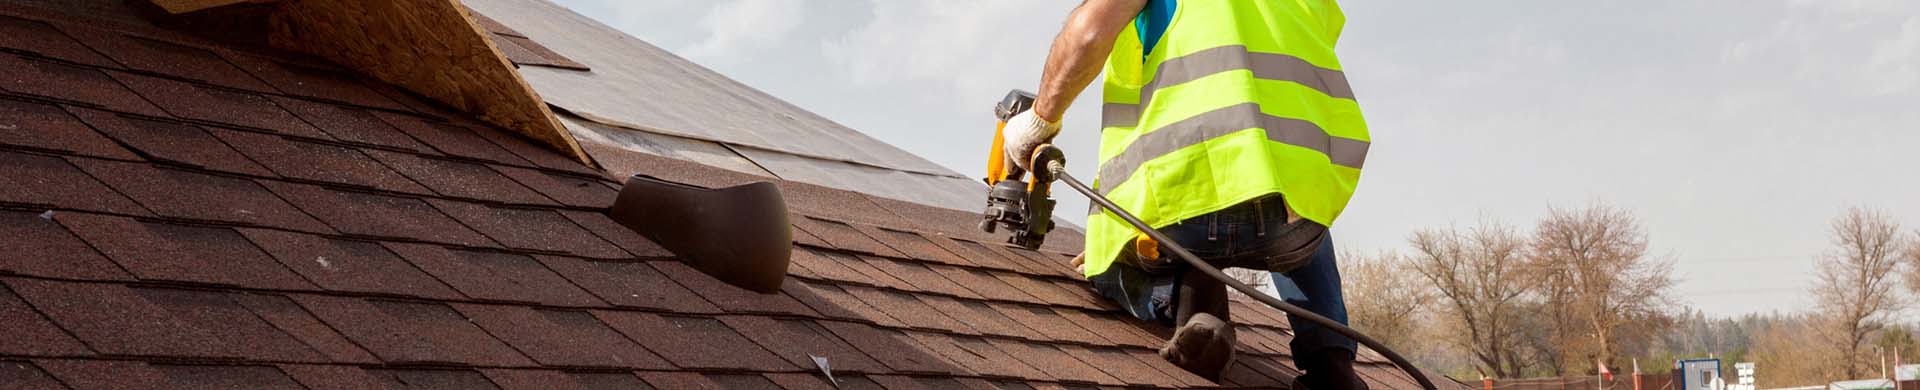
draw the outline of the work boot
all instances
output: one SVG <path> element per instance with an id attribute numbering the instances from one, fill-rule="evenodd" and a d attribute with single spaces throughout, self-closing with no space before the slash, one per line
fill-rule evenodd
<path id="1" fill-rule="evenodd" d="M 1231 325 L 1210 314 L 1204 313 L 1196 313 L 1184 325 L 1178 328 L 1159 353 L 1166 360 L 1196 375 L 1211 380 L 1218 381 L 1234 358 L 1234 331 Z"/>
<path id="2" fill-rule="evenodd" d="M 1291 388 L 1295 390 L 1346 390 L 1350 389 L 1365 390 L 1369 388 L 1367 384 L 1357 376 L 1353 368 L 1354 353 L 1343 348 L 1323 348 L 1313 353 L 1297 356 L 1295 363 L 1305 374 L 1294 378 Z"/>

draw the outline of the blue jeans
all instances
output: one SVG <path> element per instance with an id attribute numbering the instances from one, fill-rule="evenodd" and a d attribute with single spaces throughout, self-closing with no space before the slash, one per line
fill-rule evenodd
<path id="1" fill-rule="evenodd" d="M 1276 196 L 1251 201 L 1212 213 L 1189 219 L 1160 230 L 1171 239 L 1213 266 L 1224 269 L 1234 267 L 1273 271 L 1274 286 L 1284 301 L 1344 324 L 1348 321 L 1333 244 L 1323 228 L 1305 219 L 1289 225 L 1281 199 Z M 1227 321 L 1225 285 L 1189 267 L 1169 251 L 1162 250 L 1163 260 L 1144 268 L 1138 265 L 1117 262 L 1106 272 L 1089 278 L 1096 290 L 1141 320 L 1172 327 L 1194 312 L 1207 312 Z M 1290 344 L 1294 352 L 1304 354 L 1331 347 L 1356 351 L 1356 342 L 1332 331 L 1289 316 L 1295 335 Z M 1302 253 L 1300 248 L 1311 248 L 1311 254 Z M 1316 241 L 1318 246 L 1301 246 Z"/>

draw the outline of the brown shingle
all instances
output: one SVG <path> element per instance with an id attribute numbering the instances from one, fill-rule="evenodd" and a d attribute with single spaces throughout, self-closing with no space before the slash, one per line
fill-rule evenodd
<path id="1" fill-rule="evenodd" d="M 258 94 L 239 92 L 173 80 L 127 73 L 111 72 L 112 76 L 140 95 L 159 105 L 166 111 L 181 118 L 210 122 L 228 126 L 252 128 L 311 138 L 326 139 L 330 137 Z"/>
<path id="2" fill-rule="evenodd" d="M 644 262 L 614 262 L 585 260 L 576 258 L 555 256 L 536 256 L 538 260 L 565 278 L 604 300 L 617 306 L 664 310 L 687 313 L 718 313 L 719 309 L 706 301 L 698 295 L 680 286 Z"/>
<path id="3" fill-rule="evenodd" d="M 596 180 L 557 174 L 532 169 L 504 166 L 494 166 L 495 170 L 568 206 L 596 208 L 605 208 L 610 207 L 618 193 Z"/>
<path id="4" fill-rule="evenodd" d="M 138 159 L 134 154 L 118 146 L 57 106 L 53 105 L 0 98 L 0 144 L 20 146 L 29 148 L 53 150 L 115 159 Z"/>
<path id="5" fill-rule="evenodd" d="M 674 255 L 655 242 L 615 222 L 604 213 L 569 210 L 558 210 L 559 213 L 601 238 L 613 243 L 632 255 L 645 258 L 662 258 Z"/>
<path id="6" fill-rule="evenodd" d="M 294 379 L 313 390 L 370 390 L 387 388 L 385 380 L 359 367 L 347 366 L 299 365 L 281 365 L 280 369 Z"/>
<path id="7" fill-rule="evenodd" d="M 525 165 L 530 163 L 495 144 L 480 137 L 471 130 L 453 125 L 406 115 L 386 113 L 375 113 L 376 117 L 397 129 L 431 146 L 442 153 L 463 158 L 476 159 L 490 162 Z"/>
<path id="8" fill-rule="evenodd" d="M 756 316 L 722 316 L 721 321 L 759 345 L 786 359 L 790 364 L 811 372 L 820 370 L 811 356 L 827 358 L 829 367 L 836 373 L 854 372 L 869 373 L 884 372 L 886 367 L 857 350 L 816 322 L 808 320 L 779 319 Z"/>
<path id="9" fill-rule="evenodd" d="M 392 369 L 378 369 L 368 371 L 384 381 L 387 388 L 430 390 L 482 390 L 498 388 L 482 374 L 473 370 Z"/>
<path id="10" fill-rule="evenodd" d="M 477 299 L 498 301 L 532 303 L 561 306 L 604 306 L 600 301 L 528 256 L 508 253 L 486 252 L 453 249 L 427 244 L 387 243 L 387 248 L 466 295 Z"/>
<path id="11" fill-rule="evenodd" d="M 533 166 L 569 172 L 582 175 L 598 177 L 602 172 L 590 168 L 578 161 L 531 142 L 519 133 L 475 122 L 468 122 L 469 128 L 486 141 L 490 141 L 497 146 L 522 159 L 531 162 Z"/>
<path id="12" fill-rule="evenodd" d="M 76 213 L 58 213 L 55 218 L 111 259 L 140 279 L 228 285 L 270 289 L 314 289 L 312 285 L 255 247 L 232 229 L 191 226 L 140 221 L 123 217 Z"/>
<path id="13" fill-rule="evenodd" d="M 657 388 L 668 389 L 686 389 L 719 390 L 724 388 L 706 377 L 697 373 L 687 372 L 643 372 L 638 375 L 648 383 Z"/>
<path id="14" fill-rule="evenodd" d="M 536 205 L 553 205 L 553 201 L 517 183 L 482 164 L 396 152 L 373 150 L 362 151 L 417 182 L 444 196 L 505 203 Z"/>
<path id="15" fill-rule="evenodd" d="M 0 383 L 4 383 L 12 389 L 27 390 L 64 390 L 68 388 L 57 380 L 30 362 L 24 361 L 0 360 Z"/>
<path id="16" fill-rule="evenodd" d="M 244 154 L 279 174 L 289 178 L 413 194 L 428 194 L 428 190 L 359 151 L 352 148 L 293 139 L 276 135 L 219 129 L 209 131 Z"/>
<path id="17" fill-rule="evenodd" d="M 1093 348 L 1077 346 L 1061 346 L 1060 348 L 1080 360 L 1089 364 L 1130 385 L 1141 385 L 1161 387 L 1171 387 L 1179 384 L 1175 379 L 1141 362 L 1126 352 L 1118 349 L 1101 347 Z"/>
<path id="18" fill-rule="evenodd" d="M 375 117 L 370 113 L 360 108 L 270 95 L 269 99 L 301 119 L 317 127 L 324 132 L 343 142 L 371 145 L 421 152 L 432 153 L 429 148 Z"/>
<path id="19" fill-rule="evenodd" d="M 1051 340 L 1045 336 L 993 309 L 990 304 L 973 300 L 965 300 L 935 296 L 922 296 L 922 300 L 944 315 L 955 319 L 970 326 L 982 334 L 1021 338 L 1032 340 Z"/>
<path id="20" fill-rule="evenodd" d="M 0 273 L 10 273 L 46 277 L 98 280 L 124 280 L 132 278 L 116 265 L 100 255 L 54 220 L 43 218 L 42 214 L 22 211 L 0 210 L 0 237 L 8 238 L 0 241 Z"/>
<path id="21" fill-rule="evenodd" d="M 327 233 L 331 230 L 251 180 L 157 167 L 151 165 L 87 159 L 72 159 L 74 163 L 90 174 L 137 201 L 148 209 L 162 216 L 205 221 L 218 221 L 313 232 Z"/>
<path id="22" fill-rule="evenodd" d="M 724 283 L 677 261 L 650 261 L 647 263 L 668 277 L 705 298 L 728 313 L 751 313 L 782 314 L 806 316 L 818 316 L 818 314 L 786 294 L 760 294 Z"/>
<path id="23" fill-rule="evenodd" d="M 198 126 L 123 116 L 110 112 L 76 107 L 69 110 L 94 128 L 135 149 L 148 159 L 186 165 L 210 170 L 271 177 L 274 173 L 252 161 Z"/>
<path id="24" fill-rule="evenodd" d="M 886 327 L 906 327 L 907 325 L 878 308 L 872 306 L 844 290 L 843 286 L 797 281 L 790 281 L 783 287 L 789 294 L 828 318 L 869 321 Z"/>
<path id="25" fill-rule="evenodd" d="M 1088 312 L 1074 309 L 1056 308 L 1055 312 L 1061 317 L 1090 331 L 1106 340 L 1106 344 L 1147 348 L 1158 348 L 1164 344 L 1163 340 L 1157 336 L 1142 330 L 1143 327 L 1152 326 L 1129 318 L 1099 318 Z M 1120 313 L 1101 313 L 1105 314 L 1122 314 Z M 1123 314 L 1121 317 L 1130 317 Z"/>
<path id="26" fill-rule="evenodd" d="M 270 87 L 237 68 L 212 51 L 154 39 L 122 35 L 116 32 L 86 28 L 70 28 L 65 32 L 82 43 L 133 69 L 199 80 L 227 87 L 266 92 L 273 92 Z"/>
<path id="27" fill-rule="evenodd" d="M 63 159 L 48 156 L 0 151 L 0 171 L 0 202 L 30 204 L 139 215 L 146 215 L 146 210 L 93 179 Z"/>
<path id="28" fill-rule="evenodd" d="M 1024 293 L 996 277 L 990 272 L 978 269 L 944 266 L 931 266 L 930 268 L 956 283 L 970 290 L 987 299 L 1039 304 L 1045 303 L 1036 298 Z"/>
<path id="29" fill-rule="evenodd" d="M 0 53 L 0 68 L 12 73 L 10 77 L 0 77 L 0 90 L 49 98 L 117 111 L 152 116 L 165 116 L 164 112 L 99 70 L 49 61 L 25 58 L 6 53 Z"/>
<path id="30" fill-rule="evenodd" d="M 18 296 L 3 286 L 0 286 L 0 326 L 8 329 L 8 337 L 0 337 L 0 354 L 11 355 L 77 355 L 90 353 L 88 348 L 70 336 L 36 311 Z M 7 383 L 3 379 L 0 383 Z"/>
<path id="31" fill-rule="evenodd" d="M 869 236 L 897 250 L 909 258 L 954 265 L 973 266 L 972 262 L 936 244 L 923 235 L 916 233 L 868 225 L 858 225 L 858 229 Z"/>
<path id="32" fill-rule="evenodd" d="M 665 361 L 632 342 L 585 311 L 536 309 L 516 306 L 461 304 L 454 304 L 453 307 L 489 333 L 513 346 L 544 366 L 646 369 L 667 369 L 673 367 Z"/>
<path id="33" fill-rule="evenodd" d="M 531 366 L 532 362 L 512 348 L 489 335 L 449 307 L 439 304 L 365 300 L 356 298 L 295 295 L 293 299 L 326 323 L 388 363 L 454 364 L 500 366 Z"/>
<path id="34" fill-rule="evenodd" d="M 516 370 L 490 369 L 481 372 L 504 390 L 649 390 L 654 389 L 631 372 L 568 372 L 549 370 Z"/>
<path id="35" fill-rule="evenodd" d="M 228 293 L 211 291 L 137 287 L 130 289 L 138 296 L 169 312 L 175 320 L 189 327 L 203 331 L 220 343 L 224 355 L 240 357 L 252 360 L 323 363 L 332 361 L 314 350 L 305 343 L 283 332 L 231 298 Z"/>
<path id="36" fill-rule="evenodd" d="M 1049 339 L 1089 344 L 1104 344 L 1106 340 L 1065 318 L 1061 317 L 1059 313 L 1048 307 L 1010 304 L 992 304 L 996 310 L 1017 322 L 1035 330 Z"/>
<path id="37" fill-rule="evenodd" d="M 883 387 L 890 389 L 926 390 L 971 390 L 965 384 L 951 378 L 912 376 L 886 375 L 877 375 L 869 377 Z"/>
<path id="38" fill-rule="evenodd" d="M 982 267 L 1013 271 L 1028 271 L 1024 265 L 1011 260 L 1008 256 L 994 250 L 983 244 L 974 241 L 955 238 L 934 238 L 933 242 L 949 249 L 949 251 L 965 258 L 970 262 Z"/>
<path id="39" fill-rule="evenodd" d="M 429 199 L 428 203 L 466 225 L 511 248 L 567 253 L 577 256 L 599 258 L 627 258 L 627 253 L 590 233 L 568 219 L 549 209 L 492 206 L 474 203 L 447 200 Z"/>
<path id="40" fill-rule="evenodd" d="M 73 389 L 123 389 L 136 390 L 169 388 L 172 384 L 165 374 L 141 362 L 86 360 L 58 360 L 48 359 L 33 361 L 36 365 Z"/>
<path id="41" fill-rule="evenodd" d="M 6 279 L 5 284 L 35 308 L 97 352 L 113 355 L 196 357 L 244 357 L 230 353 L 230 344 L 205 330 L 175 319 L 169 311 L 139 296 L 132 290 L 118 284 L 91 284 L 22 279 Z"/>
<path id="42" fill-rule="evenodd" d="M 906 257 L 906 255 L 870 237 L 848 224 L 841 222 L 808 217 L 790 221 L 796 226 L 822 239 L 837 248 L 870 254 L 893 257 Z"/>
<path id="43" fill-rule="evenodd" d="M 910 326 L 917 328 L 972 334 L 979 334 L 975 330 L 954 318 L 943 314 L 911 294 L 895 291 L 852 286 L 846 286 L 848 291 L 868 304 L 882 310 Z"/>
<path id="44" fill-rule="evenodd" d="M 822 325 L 843 340 L 897 372 L 958 375 L 962 369 L 928 351 L 901 331 L 881 328 L 866 324 L 834 321 L 821 321 Z"/>
<path id="45" fill-rule="evenodd" d="M 277 368 L 272 366 L 185 365 L 181 364 L 156 364 L 151 367 L 161 372 L 171 381 L 171 385 L 181 388 L 210 389 L 218 389 L 307 390 Z"/>
<path id="46" fill-rule="evenodd" d="M 793 265 L 804 267 L 810 271 L 818 278 L 836 282 L 869 285 L 877 285 L 873 279 L 860 272 L 846 266 L 842 262 L 847 255 L 840 254 L 821 249 L 802 247 L 795 246 L 790 260 Z"/>
<path id="47" fill-rule="evenodd" d="M 1050 281 L 1033 275 L 1005 273 L 995 273 L 993 276 L 1024 293 L 1032 296 L 1049 305 L 1077 306 L 1081 301 L 1067 292 L 1061 290 Z"/>
<path id="48" fill-rule="evenodd" d="M 716 319 L 703 317 L 668 316 L 664 317 L 648 313 L 613 311 L 594 311 L 593 315 L 628 337 L 637 341 L 676 366 L 690 368 L 735 369 L 762 371 L 782 371 L 795 369 L 793 365 L 767 351 Z"/>
<path id="49" fill-rule="evenodd" d="M 365 364 L 379 362 L 372 354 L 358 346 L 337 331 L 327 325 L 290 299 L 280 295 L 256 294 L 234 294 L 230 297 L 245 307 L 255 315 L 337 363 L 356 363 Z"/>
<path id="50" fill-rule="evenodd" d="M 403 106 L 371 89 L 343 69 L 333 68 L 322 69 L 313 59 L 299 58 L 294 59 L 310 65 L 299 65 L 233 52 L 221 53 L 230 62 L 287 94 L 338 101 L 363 106 L 395 110 L 405 110 Z M 315 125 L 326 126 L 316 121 Z"/>
<path id="51" fill-rule="evenodd" d="M 1053 346 L 1044 344 L 996 339 L 988 339 L 989 343 L 1032 367 L 1045 367 L 1048 374 L 1065 381 L 1096 383 L 1106 385 L 1121 385 L 1119 380 Z"/>
<path id="52" fill-rule="evenodd" d="M 374 242 L 336 239 L 316 235 L 261 229 L 240 229 L 241 233 L 284 265 L 324 289 L 344 292 L 379 293 L 441 299 L 455 299 L 461 297 L 459 293 Z"/>
<path id="53" fill-rule="evenodd" d="M 45 22 L 0 15 L 0 47 L 23 51 L 36 55 L 95 66 L 114 66 L 113 62 L 101 56 Z"/>
<path id="54" fill-rule="evenodd" d="M 896 278 L 909 283 L 914 291 L 922 291 L 955 296 L 972 299 L 980 299 L 981 296 L 943 276 L 923 263 L 899 261 L 876 258 L 868 258 L 870 264 Z M 942 265 L 934 265 L 938 267 L 949 267 Z"/>
<path id="55" fill-rule="evenodd" d="M 277 182 L 263 182 L 265 186 L 309 213 L 344 233 L 372 237 L 384 237 L 477 246 L 493 246 L 492 241 L 462 225 L 419 199 L 334 190 L 311 185 Z"/>
<path id="56" fill-rule="evenodd" d="M 942 355 L 948 360 L 968 369 L 977 375 L 1015 378 L 1031 380 L 1053 380 L 1052 376 L 1021 362 L 990 344 L 982 338 L 967 336 L 952 336 L 921 332 L 908 332 L 920 344 Z"/>

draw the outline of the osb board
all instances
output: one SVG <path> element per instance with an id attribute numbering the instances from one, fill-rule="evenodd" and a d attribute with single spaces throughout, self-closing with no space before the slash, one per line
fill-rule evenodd
<path id="1" fill-rule="evenodd" d="M 355 69 L 363 73 L 459 108 L 494 124 L 526 135 L 590 165 L 590 159 L 532 88 L 524 81 L 471 15 L 455 0 L 288 0 L 273 14 L 268 40 L 276 47 L 316 54 Z"/>

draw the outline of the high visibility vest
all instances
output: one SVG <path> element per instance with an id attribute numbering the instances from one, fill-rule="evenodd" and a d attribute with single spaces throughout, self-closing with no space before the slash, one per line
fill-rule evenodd
<path id="1" fill-rule="evenodd" d="M 1333 50 L 1345 17 L 1333 0 L 1180 0 L 1163 34 L 1146 54 L 1137 27 L 1130 26 L 1120 33 L 1105 69 L 1103 124 L 1096 189 L 1156 229 L 1273 193 L 1283 194 L 1289 207 L 1305 218 L 1331 227 L 1354 192 L 1370 142 L 1367 127 Z M 1102 274 L 1138 232 L 1112 213 L 1099 210 L 1088 219 L 1086 275 Z"/>

